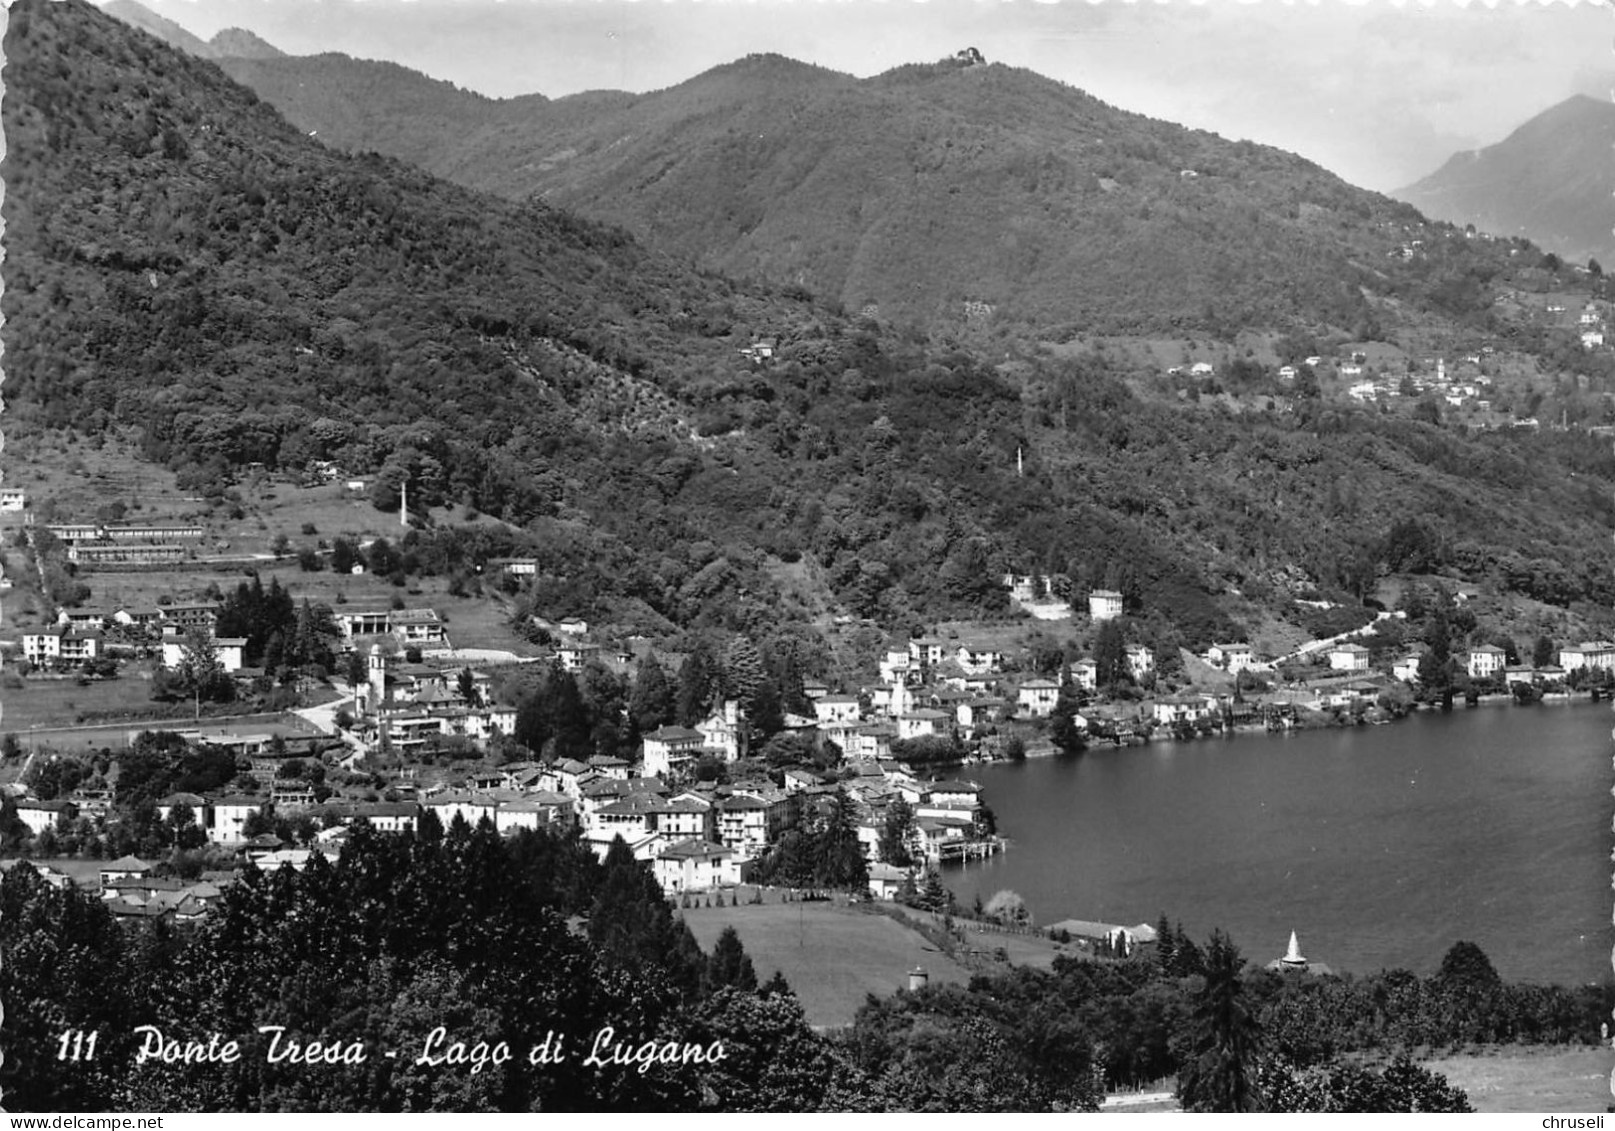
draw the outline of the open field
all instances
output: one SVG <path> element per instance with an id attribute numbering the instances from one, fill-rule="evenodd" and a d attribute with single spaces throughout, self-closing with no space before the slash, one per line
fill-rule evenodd
<path id="1" fill-rule="evenodd" d="M 161 719 L 140 719 L 90 726 L 17 728 L 7 724 L 1 729 L 16 735 L 25 752 L 34 748 L 48 748 L 70 754 L 126 747 L 133 735 L 145 730 L 196 730 L 210 734 L 279 734 L 289 736 L 314 736 L 322 732 L 299 716 L 284 712 L 223 717 L 204 717 L 199 721 L 182 713 Z"/>
<path id="2" fill-rule="evenodd" d="M 819 1027 L 849 1026 L 869 993 L 884 995 L 907 986 L 907 974 L 918 965 L 927 969 L 932 983 L 968 983 L 970 972 L 941 953 L 926 939 L 885 916 L 829 903 L 813 902 L 691 908 L 681 912 L 703 949 L 710 951 L 725 926 L 734 925 L 761 981 L 780 970 L 803 1004 L 809 1024 Z"/>
<path id="3" fill-rule="evenodd" d="M 0 731 L 23 734 L 33 727 L 71 725 L 83 713 L 131 709 L 144 710 L 153 706 L 147 674 L 132 664 L 125 664 L 118 679 L 92 681 L 82 686 L 74 679 L 26 678 L 21 689 L 0 688 Z"/>
<path id="4" fill-rule="evenodd" d="M 7 431 L 6 486 L 25 489 L 31 509 L 48 500 L 53 501 L 57 519 L 87 521 L 95 519 L 100 509 L 121 502 L 126 510 L 122 521 L 136 524 L 161 519 L 200 519 L 207 505 L 177 487 L 174 474 L 165 467 L 136 459 L 132 447 L 113 442 L 94 445 L 59 435 Z"/>
<path id="5" fill-rule="evenodd" d="M 1422 1066 L 1445 1076 L 1452 1085 L 1462 1088 L 1478 1113 L 1526 1112 L 1605 1113 L 1612 1101 L 1610 1085 L 1611 1070 L 1615 1068 L 1615 1051 L 1595 1045 L 1565 1048 L 1520 1046 L 1488 1049 L 1425 1061 Z"/>

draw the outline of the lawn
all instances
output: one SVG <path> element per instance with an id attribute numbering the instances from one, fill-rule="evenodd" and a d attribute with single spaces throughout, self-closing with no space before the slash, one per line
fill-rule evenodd
<path id="1" fill-rule="evenodd" d="M 734 925 L 761 981 L 780 970 L 802 1002 L 809 1024 L 819 1027 L 849 1026 L 869 994 L 886 995 L 906 986 L 908 973 L 919 965 L 927 970 L 931 983 L 968 983 L 970 972 L 941 953 L 922 936 L 887 917 L 847 907 L 814 902 L 690 908 L 681 912 L 703 949 L 710 951 L 725 926 Z"/>
<path id="2" fill-rule="evenodd" d="M 134 666 L 125 664 L 118 679 L 92 681 L 82 686 L 74 679 L 25 679 L 21 689 L 0 688 L 0 732 L 25 733 L 34 727 L 73 725 L 80 713 L 135 709 L 144 710 L 153 706 L 149 683 Z"/>
<path id="3" fill-rule="evenodd" d="M 1596 1046 L 1517 1046 L 1488 1049 L 1425 1061 L 1422 1066 L 1445 1076 L 1450 1083 L 1464 1090 L 1477 1113 L 1547 1112 L 1601 1113 L 1607 1110 L 1612 1101 L 1610 1078 L 1615 1065 L 1615 1051 Z"/>

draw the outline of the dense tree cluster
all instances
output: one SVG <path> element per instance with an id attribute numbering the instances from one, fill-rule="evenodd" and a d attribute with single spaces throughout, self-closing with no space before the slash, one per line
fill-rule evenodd
<path id="1" fill-rule="evenodd" d="M 305 871 L 248 872 L 201 923 L 116 922 L 104 902 L 73 887 L 54 889 L 23 864 L 0 878 L 0 989 L 8 1004 L 7 1058 L 0 1072 L 10 1106 L 31 1110 L 139 1107 L 176 1110 L 432 1110 L 681 1109 L 1090 1110 L 1105 1089 L 1178 1077 L 1185 1106 L 1207 1110 L 1463 1110 L 1463 1095 L 1402 1058 L 1376 1073 L 1341 1057 L 1488 1042 L 1590 1042 L 1609 1004 L 1609 990 L 1504 984 L 1474 944 L 1458 943 L 1429 979 L 1398 970 L 1361 978 L 1284 975 L 1247 969 L 1236 947 L 1219 933 L 1202 946 L 1170 927 L 1156 944 L 1106 958 L 1059 957 L 1051 970 L 1017 969 L 868 1002 L 847 1031 L 817 1036 L 778 974 L 764 983 L 732 930 L 704 955 L 645 867 L 618 842 L 601 864 L 577 838 L 536 832 L 510 837 L 426 818 L 418 834 L 380 835 L 359 827 L 335 864 L 313 857 Z M 360 1048 L 363 1060 L 320 1072 L 265 1060 L 256 1045 L 237 1064 L 133 1064 L 142 1023 L 176 1036 L 259 1041 L 260 1026 L 284 1025 L 286 1038 Z M 629 1041 L 725 1046 L 720 1062 L 615 1069 L 585 1063 L 585 1045 L 609 1025 Z M 458 1041 L 508 1045 L 515 1057 L 477 1072 L 417 1058 Z M 56 1061 L 60 1032 L 74 1027 L 103 1033 L 95 1060 Z M 534 1067 L 524 1058 L 552 1034 L 566 1034 L 570 1057 Z M 1013 919 L 1012 892 L 998 909 Z"/>
<path id="2" fill-rule="evenodd" d="M 614 850 L 602 866 L 578 841 L 533 833 L 509 840 L 459 822 L 445 832 L 429 819 L 419 836 L 388 837 L 361 831 L 334 866 L 315 857 L 304 872 L 248 873 L 203 923 L 120 925 L 94 895 L 50 888 L 26 865 L 0 879 L 0 981 L 8 1006 L 7 1056 L 2 1070 L 8 1106 L 21 1109 L 312 1110 L 508 1110 L 760 1107 L 802 1110 L 839 1102 L 838 1058 L 805 1024 L 800 1006 L 776 978 L 759 991 L 748 959 L 732 937 L 706 957 L 671 911 L 647 868 Z M 648 1041 L 732 1045 L 735 1058 L 710 1065 L 589 1065 L 590 1043 L 608 1026 L 631 1048 Z M 237 1064 L 134 1064 L 141 1023 L 183 1040 L 215 1032 L 244 1046 Z M 284 1041 L 316 1039 L 365 1050 L 364 1063 L 313 1068 L 267 1062 L 258 1028 L 284 1025 Z M 514 1059 L 482 1067 L 417 1062 L 425 1051 L 447 1052 L 454 1041 L 508 1045 Z M 58 1033 L 71 1026 L 102 1032 L 94 1061 L 57 1063 Z M 567 1036 L 562 1062 L 530 1066 L 526 1056 L 552 1032 Z M 569 930 L 567 916 L 587 915 L 586 932 Z M 446 1039 L 431 1045 L 436 1027 L 446 1026 Z"/>

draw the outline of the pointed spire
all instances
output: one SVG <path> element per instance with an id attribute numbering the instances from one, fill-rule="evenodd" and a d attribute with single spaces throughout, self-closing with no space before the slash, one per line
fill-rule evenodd
<path id="1" fill-rule="evenodd" d="M 1287 952 L 1283 959 L 1284 964 L 1305 964 L 1306 959 L 1300 954 L 1296 932 L 1292 931 Z"/>

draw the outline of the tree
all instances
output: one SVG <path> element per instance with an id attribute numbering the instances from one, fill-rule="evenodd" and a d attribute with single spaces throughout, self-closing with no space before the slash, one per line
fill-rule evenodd
<path id="1" fill-rule="evenodd" d="M 649 652 L 639 665 L 629 700 L 628 710 L 631 723 L 639 735 L 649 733 L 673 720 L 676 705 L 674 689 L 657 657 Z"/>
<path id="2" fill-rule="evenodd" d="M 837 789 L 823 828 L 813 838 L 814 882 L 825 887 L 861 892 L 868 888 L 868 864 L 858 837 L 856 803 L 845 790 Z"/>
<path id="3" fill-rule="evenodd" d="M 738 636 L 730 641 L 724 656 L 722 674 L 723 697 L 737 700 L 746 711 L 750 711 L 766 678 L 766 674 L 760 653 L 754 644 L 744 636 Z"/>
<path id="4" fill-rule="evenodd" d="M 605 961 L 627 970 L 640 969 L 657 972 L 680 998 L 697 994 L 707 963 L 684 922 L 675 918 L 660 886 L 646 865 L 634 859 L 625 842 L 618 836 L 608 850 L 588 922 L 589 937 Z"/>
<path id="5" fill-rule="evenodd" d="M 182 686 L 194 697 L 198 714 L 201 701 L 227 701 L 233 697 L 233 686 L 218 655 L 210 633 L 206 629 L 198 627 L 189 631 L 181 651 L 181 658 L 177 673 Z"/>
<path id="6" fill-rule="evenodd" d="M 333 540 L 331 551 L 331 567 L 334 572 L 341 574 L 351 573 L 352 568 L 358 561 L 358 552 L 354 543 L 345 538 L 339 537 Z"/>
<path id="7" fill-rule="evenodd" d="M 915 820 L 913 808 L 904 797 L 898 796 L 888 806 L 878 846 L 880 861 L 901 868 L 908 868 L 913 862 L 911 847 L 915 826 Z"/>
<path id="8" fill-rule="evenodd" d="M 1079 689 L 1067 672 L 1067 677 L 1061 686 L 1050 716 L 1050 738 L 1061 752 L 1067 754 L 1079 753 L 1087 747 L 1086 736 L 1075 720 L 1081 702 Z"/>
<path id="9" fill-rule="evenodd" d="M 400 568 L 400 557 L 386 538 L 375 538 L 365 551 L 365 564 L 370 573 L 380 576 L 390 575 Z"/>
<path id="10" fill-rule="evenodd" d="M 919 906 L 937 913 L 950 912 L 954 905 L 954 894 L 942 883 L 939 871 L 934 867 L 929 867 L 926 872 L 925 881 L 918 898 Z"/>
<path id="11" fill-rule="evenodd" d="M 1014 891 L 1006 889 L 997 892 L 986 902 L 983 911 L 986 916 L 1009 925 L 1021 925 L 1030 922 L 1030 914 L 1022 897 Z"/>
<path id="12" fill-rule="evenodd" d="M 710 991 L 731 987 L 749 992 L 757 990 L 758 982 L 753 965 L 743 946 L 733 925 L 724 928 L 714 946 L 713 954 L 707 965 L 707 980 Z"/>
<path id="13" fill-rule="evenodd" d="M 1241 972 L 1245 962 L 1232 942 L 1221 930 L 1213 932 L 1205 953 L 1204 984 L 1195 995 L 1191 1017 L 1189 1058 L 1179 1078 L 1179 1095 L 1187 1111 L 1242 1112 L 1255 1110 L 1259 1098 L 1255 1087 L 1256 1058 L 1261 1044 L 1261 1030 L 1245 998 Z"/>
<path id="14" fill-rule="evenodd" d="M 691 727 L 704 720 L 711 708 L 718 675 L 708 647 L 702 640 L 685 659 L 679 670 L 676 697 L 676 709 L 677 721 L 680 726 Z"/>
<path id="15" fill-rule="evenodd" d="M 1120 625 L 1112 619 L 1101 623 L 1094 646 L 1094 657 L 1096 668 L 1096 685 L 1103 688 L 1111 687 L 1123 681 L 1128 671 L 1125 650 L 1125 643 Z"/>
<path id="16" fill-rule="evenodd" d="M 1537 637 L 1533 645 L 1532 660 L 1533 665 L 1538 668 L 1550 666 L 1556 663 L 1557 657 L 1557 651 L 1554 639 L 1544 634 Z"/>

